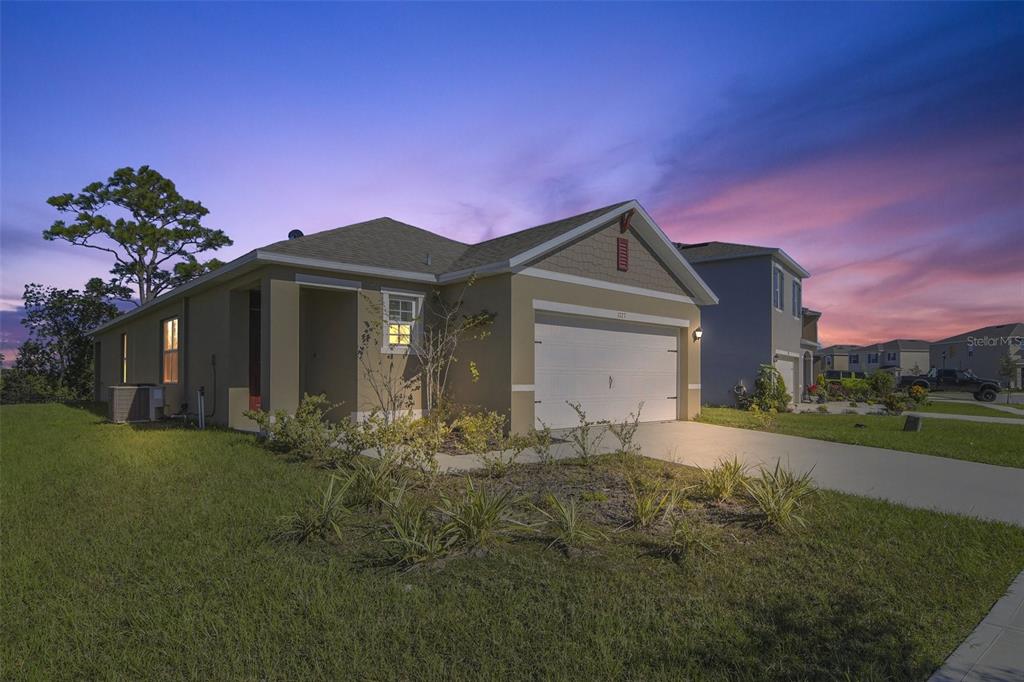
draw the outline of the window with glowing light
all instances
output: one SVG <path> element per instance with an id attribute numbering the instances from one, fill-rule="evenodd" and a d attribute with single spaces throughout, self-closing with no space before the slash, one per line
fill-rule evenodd
<path id="1" fill-rule="evenodd" d="M 161 375 L 162 383 L 169 384 L 176 384 L 179 380 L 179 322 L 177 317 L 162 321 L 162 353 Z"/>

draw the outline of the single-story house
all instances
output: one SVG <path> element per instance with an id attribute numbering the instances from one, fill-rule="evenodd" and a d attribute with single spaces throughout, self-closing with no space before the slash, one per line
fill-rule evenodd
<path id="1" fill-rule="evenodd" d="M 164 415 L 196 413 L 197 391 L 204 389 L 207 422 L 238 428 L 253 428 L 243 412 L 252 408 L 293 411 L 304 394 L 324 394 L 341 408 L 336 414 L 358 418 L 382 406 L 366 368 L 386 365 L 407 378 L 420 372 L 411 340 L 422 332 L 423 309 L 433 294 L 465 291 L 465 312 L 486 311 L 494 315 L 490 336 L 462 344 L 448 385 L 456 402 L 506 413 L 513 431 L 525 432 L 542 421 L 556 428 L 577 421 L 566 401 L 580 402 L 591 419 L 622 419 L 643 402 L 643 421 L 693 418 L 701 403 L 699 326 L 702 306 L 717 304 L 717 298 L 638 201 L 628 201 L 470 245 L 386 217 L 280 241 L 250 252 L 94 330 L 98 399 L 107 399 L 113 386 L 152 384 L 164 387 Z M 424 407 L 419 389 L 412 394 L 413 412 Z M 377 341 L 365 344 L 367 330 Z"/>

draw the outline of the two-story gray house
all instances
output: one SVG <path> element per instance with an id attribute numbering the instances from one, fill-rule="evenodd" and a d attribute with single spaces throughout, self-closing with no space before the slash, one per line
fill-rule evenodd
<path id="1" fill-rule="evenodd" d="M 735 405 L 734 387 L 741 384 L 749 391 L 753 389 L 759 364 L 772 364 L 779 370 L 794 401 L 801 401 L 805 390 L 813 381 L 813 356 L 818 347 L 816 327 L 818 311 L 806 320 L 802 299 L 803 280 L 811 275 L 782 249 L 722 242 L 707 242 L 695 244 L 677 244 L 681 253 L 719 298 L 719 304 L 702 311 L 703 336 L 701 366 L 703 403 L 714 405 Z M 805 321 L 815 328 L 811 334 L 804 330 Z"/>

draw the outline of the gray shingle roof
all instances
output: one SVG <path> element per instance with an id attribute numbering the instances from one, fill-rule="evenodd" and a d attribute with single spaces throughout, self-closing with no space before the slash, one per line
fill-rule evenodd
<path id="1" fill-rule="evenodd" d="M 779 252 L 778 248 L 723 242 L 714 241 L 709 242 L 690 244 L 678 243 L 677 246 L 683 254 L 685 258 L 691 262 L 700 262 L 719 259 L 763 255 L 771 255 Z"/>
<path id="2" fill-rule="evenodd" d="M 1024 322 L 1017 322 L 998 325 L 993 325 L 970 331 L 934 342 L 935 343 L 953 343 L 962 341 L 966 341 L 968 337 L 976 337 L 993 336 L 1000 337 L 1024 335 Z"/>
<path id="3" fill-rule="evenodd" d="M 426 230 L 385 217 L 278 242 L 259 249 L 272 253 L 439 275 L 468 269 L 506 260 L 568 232 L 628 202 L 620 202 L 611 205 L 471 245 L 447 238 Z"/>

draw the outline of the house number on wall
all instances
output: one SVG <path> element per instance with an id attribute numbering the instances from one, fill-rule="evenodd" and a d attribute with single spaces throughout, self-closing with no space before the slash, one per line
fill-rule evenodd
<path id="1" fill-rule="evenodd" d="M 623 312 L 617 312 L 616 314 L 619 319 L 626 319 L 627 317 L 627 313 Z"/>

